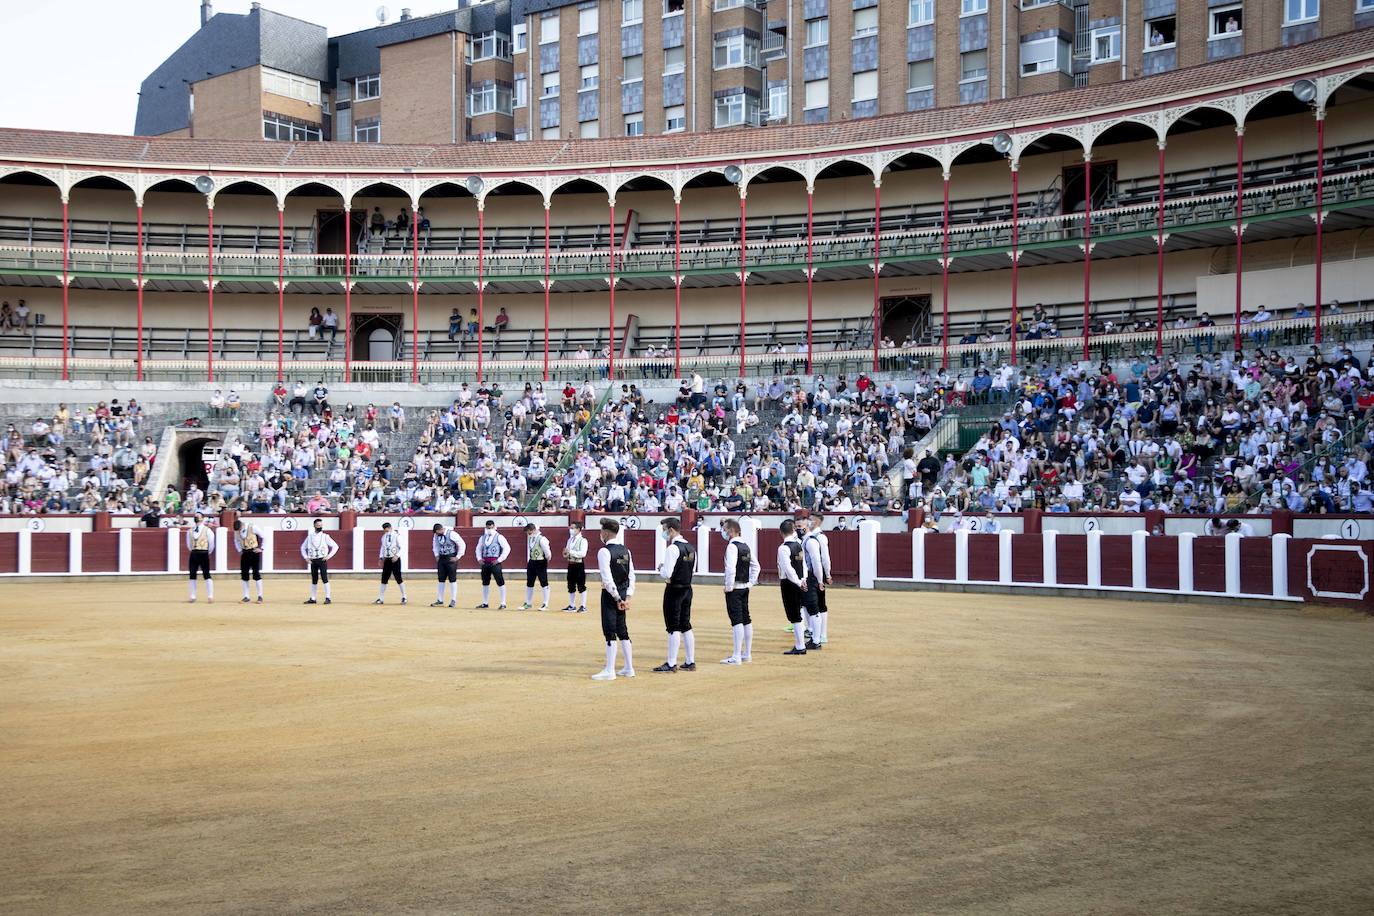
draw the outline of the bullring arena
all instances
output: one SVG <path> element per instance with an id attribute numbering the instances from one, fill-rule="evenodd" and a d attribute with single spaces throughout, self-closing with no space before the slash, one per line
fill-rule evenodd
<path id="1" fill-rule="evenodd" d="M 0 127 L 0 836 L 0 911 L 7 913 L 1367 913 L 1374 909 L 1374 427 L 1374 138 L 1374 5 L 1365 1 L 1017 3 L 892 3 L 491 1 L 341 36 L 259 7 L 216 15 L 144 83 L 136 137 Z"/>

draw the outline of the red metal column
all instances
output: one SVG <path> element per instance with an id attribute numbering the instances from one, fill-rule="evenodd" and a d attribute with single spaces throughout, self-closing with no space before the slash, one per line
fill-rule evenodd
<path id="1" fill-rule="evenodd" d="M 747 278 L 746 263 L 747 239 L 747 196 L 743 185 L 740 190 L 740 364 L 740 375 L 744 376 L 747 345 L 746 340 L 746 307 L 747 301 L 746 282 Z"/>
<path id="2" fill-rule="evenodd" d="M 1011 361 L 1014 366 L 1016 360 L 1017 328 L 1019 320 L 1019 162 L 1013 159 L 1010 164 L 1012 184 L 1011 277 Z"/>
<path id="3" fill-rule="evenodd" d="M 681 210 L 680 193 L 675 194 L 675 236 L 674 259 L 675 285 L 675 332 L 674 375 L 680 377 L 681 311 L 681 278 L 680 265 L 681 243 Z"/>
<path id="4" fill-rule="evenodd" d="M 814 208 L 814 185 L 809 185 L 807 190 L 807 338 L 806 371 L 808 375 L 812 374 L 813 327 L 813 301 L 814 247 L 813 222 Z"/>
<path id="5" fill-rule="evenodd" d="M 875 220 L 874 253 L 873 308 L 873 325 L 874 329 L 872 369 L 875 373 L 879 371 L 879 354 L 881 331 L 880 290 L 879 276 L 880 272 L 881 194 L 881 179 L 875 179 Z"/>
<path id="6" fill-rule="evenodd" d="M 613 198 L 609 205 L 609 319 L 608 380 L 613 380 L 615 376 L 615 361 L 617 342 L 617 332 L 615 316 L 615 278 L 616 228 L 615 205 Z"/>
<path id="7" fill-rule="evenodd" d="M 478 297 L 478 342 L 479 346 L 477 366 L 477 380 L 480 386 L 483 380 L 484 338 L 485 317 L 484 312 L 484 201 L 478 200 L 478 227 L 479 231 L 478 246 L 478 268 L 477 275 Z"/>
<path id="8" fill-rule="evenodd" d="M 1091 182 L 1091 154 L 1084 156 L 1084 189 L 1085 195 L 1084 218 L 1084 305 L 1083 328 L 1083 360 L 1090 360 L 1091 269 L 1092 235 L 1091 225 L 1092 211 Z"/>
<path id="9" fill-rule="evenodd" d="M 1242 344 L 1240 324 L 1242 308 L 1243 286 L 1243 207 L 1244 173 L 1243 168 L 1244 152 L 1243 139 L 1245 130 L 1241 127 L 1237 127 L 1237 186 L 1236 217 L 1236 278 L 1234 328 L 1234 349 L 1239 353 L 1242 349 Z"/>
<path id="10" fill-rule="evenodd" d="M 344 274 L 345 296 L 345 305 L 344 328 L 345 337 L 344 350 L 344 361 L 345 365 L 344 382 L 351 382 L 351 289 L 352 285 L 351 276 L 351 265 L 353 244 L 352 240 L 351 217 L 351 201 L 345 201 L 344 211 L 345 235 L 345 270 Z"/>
<path id="11" fill-rule="evenodd" d="M 136 282 L 137 287 L 136 324 L 137 328 L 136 335 L 136 381 L 143 381 L 143 309 L 144 305 L 143 284 L 143 240 L 144 236 L 143 219 L 143 208 L 141 199 L 136 202 L 137 227 Z"/>
<path id="12" fill-rule="evenodd" d="M 284 203 L 279 206 L 278 223 L 279 235 L 278 294 L 278 330 L 277 353 L 277 377 L 279 382 L 284 380 Z M 346 244 L 351 244 L 351 239 L 346 237 Z"/>
<path id="13" fill-rule="evenodd" d="M 941 249 L 943 330 L 942 337 L 942 369 L 948 369 L 949 307 L 949 218 L 950 174 L 947 169 L 943 175 L 943 207 Z M 1015 338 L 1013 329 L 1013 348 Z"/>
<path id="14" fill-rule="evenodd" d="M 1165 244 L 1164 227 L 1165 171 L 1165 142 L 1160 140 L 1158 147 L 1158 196 L 1157 219 L 1157 264 L 1156 355 L 1161 357 L 1163 348 L 1164 248 Z"/>
<path id="15" fill-rule="evenodd" d="M 1324 197 L 1324 109 L 1319 109 L 1316 113 L 1317 137 L 1316 202 L 1315 271 L 1315 344 L 1320 345 L 1322 341 L 1322 309 L 1324 252 L 1323 245 Z"/>
<path id="16" fill-rule="evenodd" d="M 543 379 L 546 383 L 549 379 L 549 345 L 550 323 L 550 213 L 551 201 L 546 199 L 544 207 L 544 316 Z"/>
<path id="17" fill-rule="evenodd" d="M 207 324 L 207 375 L 210 382 L 214 382 L 213 353 L 214 342 L 213 337 L 214 277 L 214 233 L 213 206 L 208 206 L 207 211 L 207 275 L 208 297 Z"/>
<path id="18" fill-rule="evenodd" d="M 411 220 L 412 236 L 412 383 L 418 383 L 418 356 L 419 352 L 418 335 L 418 291 L 419 287 L 418 272 L 418 204 L 413 207 Z"/>

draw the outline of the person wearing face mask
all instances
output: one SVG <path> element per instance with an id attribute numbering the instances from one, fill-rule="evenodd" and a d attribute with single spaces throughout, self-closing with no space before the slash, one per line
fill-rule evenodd
<path id="1" fill-rule="evenodd" d="M 317 604 L 318 586 L 323 581 L 325 591 L 324 604 L 332 604 L 331 587 L 329 581 L 328 561 L 339 551 L 339 545 L 323 530 L 323 519 L 315 518 L 312 524 L 312 531 L 308 533 L 301 546 L 301 555 L 308 561 L 311 578 L 310 598 L 303 603 L 310 605 Z"/>
<path id="2" fill-rule="evenodd" d="M 240 570 L 243 594 L 240 603 L 250 603 L 250 578 L 256 583 L 257 603 L 264 603 L 264 595 L 261 572 L 264 538 L 262 530 L 251 521 L 236 519 L 233 526 L 235 546 L 240 555 Z"/>
<path id="3" fill-rule="evenodd" d="M 438 581 L 436 601 L 432 603 L 431 607 L 442 607 L 445 602 L 445 588 L 449 590 L 448 606 L 456 609 L 457 585 L 457 563 L 465 553 L 466 545 L 455 529 L 447 529 L 441 524 L 435 524 L 432 529 L 433 537 L 432 545 L 435 558 Z"/>
<path id="4" fill-rule="evenodd" d="M 506 610 L 506 588 L 502 564 L 512 550 L 506 538 L 497 531 L 495 521 L 488 519 L 485 524 L 484 532 L 479 538 L 476 551 L 480 569 L 482 588 L 482 601 L 476 609 L 489 609 L 490 583 L 494 578 L 498 586 L 500 599 L 499 610 Z"/>
<path id="5" fill-rule="evenodd" d="M 598 568 L 601 586 L 601 620 L 606 649 L 605 668 L 591 676 L 593 680 L 608 681 L 621 677 L 634 677 L 632 646 L 627 628 L 627 614 L 635 588 L 635 578 L 631 553 L 624 545 L 616 542 L 621 529 L 617 520 L 603 517 L 600 523 L 600 540 L 603 545 L 598 554 Z M 615 665 L 617 645 L 624 655 L 624 667 L 617 672 Z"/>
<path id="6" fill-rule="evenodd" d="M 821 512 L 814 512 L 810 518 L 810 536 L 817 543 L 820 562 L 819 568 L 821 588 L 817 590 L 815 623 L 818 628 L 812 635 L 814 642 L 819 646 L 825 645 L 828 640 L 828 608 L 826 600 L 826 592 L 832 583 L 831 562 L 828 539 L 823 530 L 824 516 Z"/>
<path id="7" fill-rule="evenodd" d="M 749 609 L 750 591 L 757 583 L 760 572 L 760 565 L 749 545 L 741 537 L 742 530 L 738 520 L 728 519 L 722 523 L 722 535 L 727 543 L 724 558 L 724 591 L 726 608 L 732 630 L 733 652 L 720 663 L 728 665 L 738 665 L 751 660 L 753 627 Z"/>
<path id="8" fill-rule="evenodd" d="M 187 529 L 185 540 L 188 553 L 188 564 L 190 584 L 190 593 L 189 602 L 194 603 L 197 599 L 197 584 L 196 575 L 199 570 L 205 581 L 207 602 L 212 603 L 214 598 L 210 559 L 215 547 L 215 538 L 213 530 L 206 524 L 204 512 L 196 512 L 192 523 Z"/>
<path id="9" fill-rule="evenodd" d="M 668 633 L 666 663 L 655 668 L 654 672 L 673 673 L 679 670 L 676 660 L 680 643 L 685 648 L 685 659 L 680 669 L 684 671 L 695 671 L 695 637 L 691 626 L 692 582 L 697 552 L 681 535 L 681 522 L 675 518 L 666 518 L 660 524 L 663 537 L 667 544 L 658 573 L 665 582 L 663 605 L 665 627 Z"/>
<path id="10" fill-rule="evenodd" d="M 581 523 L 570 522 L 567 542 L 563 550 L 563 555 L 567 560 L 567 582 L 569 594 L 569 602 L 564 611 L 581 613 L 586 611 L 586 581 L 585 560 L 588 550 L 588 546 Z"/>
<path id="11" fill-rule="evenodd" d="M 807 650 L 804 640 L 803 616 L 807 608 L 807 595 L 806 564 L 803 545 L 798 537 L 794 520 L 788 518 L 780 523 L 779 529 L 783 539 L 777 551 L 777 565 L 783 608 L 794 636 L 795 646 L 783 653 L 787 655 L 806 655 Z"/>
<path id="12" fill-rule="evenodd" d="M 388 581 L 394 577 L 401 595 L 401 603 L 406 605 L 407 599 L 402 564 L 402 539 L 392 528 L 391 522 L 385 522 L 382 527 L 383 532 L 379 549 L 379 558 L 382 563 L 381 580 L 378 597 L 373 604 L 383 604 Z"/>
<path id="13" fill-rule="evenodd" d="M 533 607 L 534 588 L 537 581 L 542 590 L 542 604 L 538 610 L 547 612 L 550 594 L 548 575 L 548 561 L 551 548 L 548 539 L 540 533 L 537 525 L 531 522 L 526 524 L 525 531 L 527 542 L 527 569 L 526 600 L 522 609 L 529 610 Z"/>

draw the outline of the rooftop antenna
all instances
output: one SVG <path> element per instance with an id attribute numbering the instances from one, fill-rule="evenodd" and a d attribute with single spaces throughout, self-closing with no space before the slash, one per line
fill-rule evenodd
<path id="1" fill-rule="evenodd" d="M 376 9 L 375 14 L 379 24 L 385 24 L 388 16 L 388 10 L 386 6 L 380 6 Z"/>

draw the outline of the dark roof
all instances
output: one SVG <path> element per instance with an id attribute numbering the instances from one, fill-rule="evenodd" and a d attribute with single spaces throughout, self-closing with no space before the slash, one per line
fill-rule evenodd
<path id="1" fill-rule="evenodd" d="M 339 36 L 330 40 L 337 52 L 337 71 L 333 78 L 341 82 L 380 72 L 382 47 L 453 32 L 471 34 L 500 29 L 510 33 L 510 0 L 500 1 L 397 22 Z"/>
<path id="2" fill-rule="evenodd" d="M 499 173 L 517 169 L 569 169 L 581 166 L 646 165 L 667 168 L 688 160 L 720 161 L 749 156 L 775 158 L 816 149 L 856 149 L 923 138 L 941 139 L 983 134 L 1012 125 L 1070 123 L 1115 112 L 1155 108 L 1161 99 L 1198 97 L 1230 87 L 1317 74 L 1337 61 L 1374 62 L 1374 29 L 1363 29 L 1300 45 L 1128 81 L 987 103 L 812 125 L 783 125 L 765 128 L 629 138 L 401 146 L 324 142 L 302 143 L 146 138 L 0 128 L 0 159 L 19 161 L 38 159 L 68 163 L 151 164 L 202 170 L 209 164 L 227 171 L 238 169 L 393 172 L 408 168 L 461 172 L 476 170 Z"/>
<path id="3" fill-rule="evenodd" d="M 191 84 L 259 64 L 321 81 L 328 79 L 326 31 L 324 27 L 262 9 L 254 9 L 245 14 L 220 13 L 213 17 L 142 82 L 134 132 L 147 137 L 189 128 L 191 119 L 190 102 Z"/>

